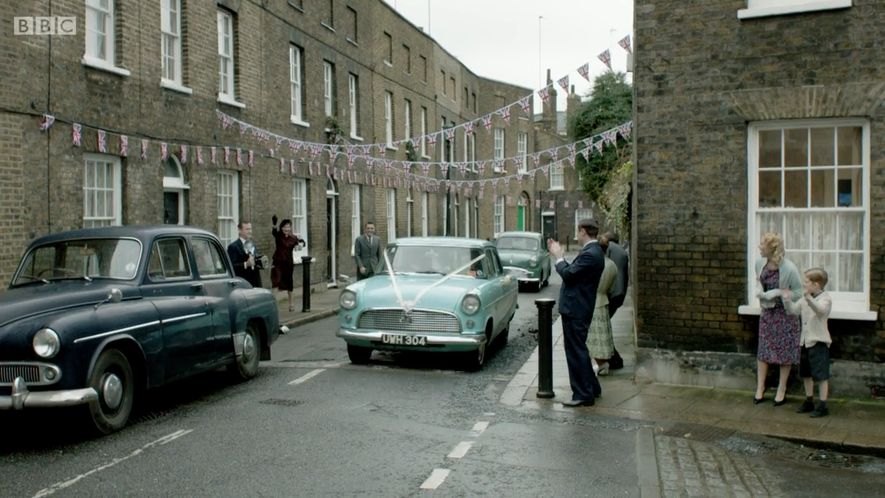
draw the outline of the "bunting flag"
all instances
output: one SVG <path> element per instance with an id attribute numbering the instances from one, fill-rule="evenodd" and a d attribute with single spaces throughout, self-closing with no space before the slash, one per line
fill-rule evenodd
<path id="1" fill-rule="evenodd" d="M 122 157 L 128 157 L 128 136 L 124 135 L 120 135 L 119 140 L 119 155 Z"/>
<path id="2" fill-rule="evenodd" d="M 482 117 L 482 121 L 483 125 L 487 131 L 490 131 L 492 127 L 492 116 L 493 115 L 489 114 Z"/>
<path id="3" fill-rule="evenodd" d="M 280 173 L 284 173 L 286 170 L 286 165 L 287 163 L 285 159 L 284 158 L 280 158 L 279 160 L 280 164 L 280 168 L 279 169 Z"/>
<path id="4" fill-rule="evenodd" d="M 97 148 L 100 153 L 107 153 L 107 133 L 103 130 L 99 129 L 97 132 Z"/>
<path id="5" fill-rule="evenodd" d="M 611 61 L 611 57 L 610 52 L 607 48 L 606 50 L 599 54 L 598 58 L 603 62 L 610 71 L 612 70 Z"/>
<path id="6" fill-rule="evenodd" d="M 210 160 L 211 164 L 215 165 L 217 162 L 217 147 L 213 146 L 211 147 L 210 148 Z"/>
<path id="7" fill-rule="evenodd" d="M 547 103 L 549 99 L 549 86 L 538 90 L 538 94 L 541 99 L 543 103 Z"/>
<path id="8" fill-rule="evenodd" d="M 632 53 L 631 41 L 631 37 L 628 33 L 624 38 L 618 41 L 619 46 L 620 46 L 629 53 Z"/>
<path id="9" fill-rule="evenodd" d="M 73 146 L 80 147 L 82 139 L 82 131 L 80 123 L 73 123 L 72 128 L 72 142 Z"/>
<path id="10" fill-rule="evenodd" d="M 473 135 L 475 132 L 475 123 L 474 121 L 470 121 L 465 124 L 465 133 L 469 135 Z"/>
<path id="11" fill-rule="evenodd" d="M 51 115 L 47 114 L 43 114 L 41 118 L 39 127 L 40 131 L 46 131 L 53 125 L 55 121 L 55 117 Z"/>
<path id="12" fill-rule="evenodd" d="M 229 163 L 231 151 L 229 146 L 225 146 L 223 149 L 223 160 L 224 164 L 228 164 Z"/>
<path id="13" fill-rule="evenodd" d="M 562 87 L 565 92 L 568 93 L 569 89 L 569 76 L 567 75 L 558 80 L 558 84 Z"/>
<path id="14" fill-rule="evenodd" d="M 498 111 L 497 111 L 504 121 L 506 125 L 510 124 L 511 113 L 510 108 L 509 106 L 502 108 Z"/>
<path id="15" fill-rule="evenodd" d="M 548 204 L 548 209 L 555 209 L 555 202 L 554 200 L 550 200 Z"/>
<path id="16" fill-rule="evenodd" d="M 252 168 L 255 166 L 255 162 L 254 151 L 250 149 L 248 152 L 248 163 L 250 168 Z"/>
<path id="17" fill-rule="evenodd" d="M 238 147 L 236 149 L 236 163 L 238 167 L 243 165 L 243 160 L 242 149 Z"/>
<path id="18" fill-rule="evenodd" d="M 583 78 L 589 82 L 590 81 L 589 72 L 590 71 L 589 67 L 589 63 L 585 63 L 577 69 L 577 71 Z"/>
<path id="19" fill-rule="evenodd" d="M 188 146 L 184 144 L 180 144 L 180 160 L 182 164 L 186 164 L 187 163 L 188 153 Z"/>
<path id="20" fill-rule="evenodd" d="M 524 114 L 529 115 L 531 114 L 531 101 L 529 96 L 526 96 L 519 100 L 518 102 Z"/>
<path id="21" fill-rule="evenodd" d="M 446 141 L 450 141 L 454 140 L 455 136 L 455 129 L 453 128 L 447 128 L 445 131 Z"/>
<path id="22" fill-rule="evenodd" d="M 202 147 L 197 146 L 196 149 L 196 161 L 198 165 L 203 165 L 204 163 L 203 157 L 202 154 Z"/>
<path id="23" fill-rule="evenodd" d="M 166 160 L 168 156 L 168 144 L 164 142 L 161 142 L 160 146 L 161 154 L 161 158 L 162 160 Z"/>
<path id="24" fill-rule="evenodd" d="M 146 160 L 148 151 L 149 141 L 146 139 L 142 139 L 141 142 L 140 153 L 140 157 L 142 160 Z"/>

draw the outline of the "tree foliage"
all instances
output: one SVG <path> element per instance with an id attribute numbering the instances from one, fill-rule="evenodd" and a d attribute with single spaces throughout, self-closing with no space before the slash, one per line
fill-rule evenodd
<path id="1" fill-rule="evenodd" d="M 594 150 L 587 160 L 579 154 L 576 167 L 582 178 L 582 188 L 596 204 L 606 212 L 617 216 L 629 217 L 629 182 L 625 188 L 624 171 L 632 172 L 632 165 L 625 167 L 633 153 L 631 143 L 619 136 L 615 146 L 608 145 L 600 153 Z M 596 77 L 590 95 L 590 99 L 584 102 L 569 123 L 569 132 L 573 140 L 577 142 L 624 123 L 632 119 L 632 88 L 626 80 L 626 73 L 607 72 Z M 629 226 L 629 219 L 612 219 L 613 224 L 621 230 Z"/>

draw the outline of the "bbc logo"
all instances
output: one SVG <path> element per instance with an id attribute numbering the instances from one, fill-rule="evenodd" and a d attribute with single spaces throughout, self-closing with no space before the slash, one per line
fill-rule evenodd
<path id="1" fill-rule="evenodd" d="M 23 16 L 21 17 L 14 17 L 14 35 L 76 35 L 76 17 L 72 16 Z"/>

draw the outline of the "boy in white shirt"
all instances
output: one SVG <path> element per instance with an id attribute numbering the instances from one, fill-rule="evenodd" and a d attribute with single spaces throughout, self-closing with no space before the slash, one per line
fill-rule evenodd
<path id="1" fill-rule="evenodd" d="M 820 268 L 813 268 L 805 271 L 803 284 L 805 297 L 794 304 L 790 298 L 790 289 L 783 290 L 783 303 L 788 312 L 801 315 L 801 353 L 799 373 L 803 379 L 806 398 L 796 413 L 811 413 L 810 417 L 820 417 L 827 416 L 828 380 L 830 376 L 830 366 L 829 347 L 832 341 L 826 324 L 832 307 L 832 301 L 828 293 L 823 290 L 829 280 L 826 271 Z M 819 390 L 819 404 L 815 407 L 813 400 L 813 384 L 816 380 Z"/>

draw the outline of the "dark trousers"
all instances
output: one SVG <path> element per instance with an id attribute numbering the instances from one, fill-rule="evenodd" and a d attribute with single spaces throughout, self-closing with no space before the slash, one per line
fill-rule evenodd
<path id="1" fill-rule="evenodd" d="M 586 401 L 593 400 L 601 394 L 601 386 L 592 369 L 590 358 L 586 343 L 590 323 L 590 319 L 576 319 L 562 315 L 564 346 L 569 374 L 570 384 L 573 394 L 571 399 Z"/>
<path id="2" fill-rule="evenodd" d="M 612 318 L 617 310 L 621 307 L 624 301 L 626 296 L 621 296 L 609 297 L 608 312 L 609 310 L 609 317 Z"/>

